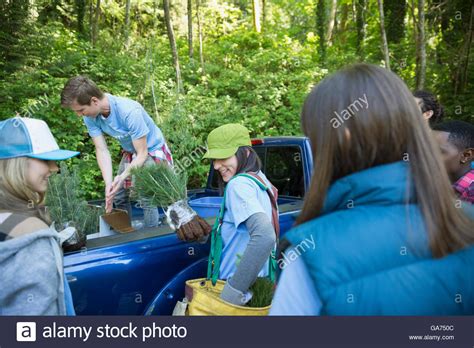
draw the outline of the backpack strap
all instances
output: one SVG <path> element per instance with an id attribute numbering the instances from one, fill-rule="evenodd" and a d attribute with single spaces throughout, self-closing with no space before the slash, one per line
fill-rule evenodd
<path id="1" fill-rule="evenodd" d="M 221 229 L 223 222 L 223 217 L 225 212 L 226 190 L 224 190 L 224 194 L 219 213 L 212 228 L 211 237 L 211 246 L 208 261 L 207 279 L 211 280 L 213 285 L 215 285 L 219 276 L 220 270 L 220 264 L 222 253 L 222 240 Z M 267 187 L 264 181 L 257 174 L 248 172 L 236 175 L 230 179 L 232 180 L 240 176 L 248 178 L 257 184 L 259 188 L 267 192 L 272 206 L 272 224 L 274 228 L 276 237 L 276 244 L 278 245 L 280 230 L 277 201 L 278 195 L 278 191 L 272 184 L 271 187 Z M 275 282 L 276 278 L 276 269 L 277 265 L 276 254 L 276 247 L 272 252 L 269 258 L 269 277 L 272 282 Z"/>
<path id="2" fill-rule="evenodd" d="M 263 189 L 268 193 L 272 207 L 272 225 L 273 225 L 276 237 L 276 244 L 277 246 L 279 243 L 280 227 L 279 222 L 278 207 L 277 203 L 278 195 L 278 189 L 270 183 L 271 187 L 267 187 L 265 183 L 262 178 L 255 173 L 251 172 L 237 175 L 238 176 L 244 176 L 251 179 L 259 185 Z M 269 257 L 269 271 L 268 269 L 269 279 L 274 283 L 276 283 L 277 258 L 276 253 L 276 245 L 271 253 Z"/>
<path id="3" fill-rule="evenodd" d="M 208 260 L 207 279 L 212 281 L 212 285 L 215 286 L 217 282 L 219 276 L 220 270 L 220 265 L 222 253 L 222 240 L 221 229 L 223 222 L 223 218 L 225 210 L 226 190 L 224 190 L 224 194 L 218 216 L 217 216 L 211 231 L 211 245 Z"/>
<path id="4" fill-rule="evenodd" d="M 272 206 L 272 224 L 274 228 L 277 240 L 279 239 L 280 231 L 279 219 L 278 214 L 278 207 L 277 202 L 278 196 L 278 192 L 277 188 L 271 185 L 271 187 L 267 187 L 263 179 L 255 173 L 249 172 L 248 173 L 240 174 L 235 177 L 241 176 L 246 177 L 256 182 L 259 187 L 267 192 Z"/>
<path id="5" fill-rule="evenodd" d="M 28 218 L 28 216 L 20 214 L 15 213 L 11 213 L 1 224 L 0 222 L 0 242 L 3 241 L 14 238 L 10 235 L 14 229 L 15 227 L 24 221 Z"/>

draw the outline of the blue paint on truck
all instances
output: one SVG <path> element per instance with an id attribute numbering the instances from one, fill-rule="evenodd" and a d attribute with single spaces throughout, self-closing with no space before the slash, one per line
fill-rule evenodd
<path id="1" fill-rule="evenodd" d="M 184 295 L 184 280 L 205 276 L 209 243 L 186 243 L 179 240 L 174 232 L 166 225 L 155 228 L 143 229 L 131 233 L 115 235 L 88 240 L 87 247 L 80 251 L 65 255 L 65 270 L 73 295 L 77 315 L 170 315 L 177 300 L 181 300 Z M 254 148 L 261 158 L 265 174 L 279 190 L 279 202 L 281 233 L 283 234 L 291 228 L 301 208 L 303 196 L 310 182 L 312 167 L 312 156 L 308 139 L 303 137 L 270 137 L 252 141 Z M 211 166 L 206 188 L 188 191 L 190 205 L 211 223 L 219 208 L 221 200 L 217 187 L 216 177 Z M 142 213 L 136 206 L 133 210 L 134 220 Z"/>

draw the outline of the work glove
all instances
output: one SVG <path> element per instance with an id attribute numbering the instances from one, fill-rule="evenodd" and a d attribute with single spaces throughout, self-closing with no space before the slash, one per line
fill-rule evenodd
<path id="1" fill-rule="evenodd" d="M 192 220 L 178 228 L 176 232 L 179 239 L 185 241 L 189 242 L 196 241 L 203 241 L 207 240 L 207 236 L 208 236 L 212 229 L 210 225 L 203 219 L 199 216 L 195 215 Z"/>

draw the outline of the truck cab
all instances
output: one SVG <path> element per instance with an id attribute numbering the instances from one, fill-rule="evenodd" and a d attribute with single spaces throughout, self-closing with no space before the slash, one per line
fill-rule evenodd
<path id="1" fill-rule="evenodd" d="M 88 240 L 87 246 L 79 251 L 66 254 L 64 263 L 66 275 L 73 295 L 77 315 L 170 315 L 174 304 L 184 296 L 184 281 L 205 276 L 209 244 L 187 243 L 178 239 L 175 232 L 168 225 L 164 224 L 158 227 L 142 229 L 124 234 L 118 234 Z M 279 191 L 279 217 L 282 235 L 291 228 L 302 206 L 303 197 L 311 179 L 312 157 L 308 139 L 303 137 L 270 137 L 252 140 L 252 145 L 262 161 L 262 171 Z M 217 178 L 211 165 L 206 187 L 188 191 L 189 205 L 212 225 L 218 212 L 222 198 L 217 187 Z M 140 218 L 140 209 L 136 207 L 133 211 L 132 219 Z"/>

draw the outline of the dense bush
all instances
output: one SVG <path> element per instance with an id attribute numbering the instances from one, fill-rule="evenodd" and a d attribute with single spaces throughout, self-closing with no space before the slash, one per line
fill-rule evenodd
<path id="1" fill-rule="evenodd" d="M 73 165 L 78 165 L 82 188 L 89 199 L 102 198 L 104 188 L 96 161 L 94 148 L 81 119 L 59 105 L 59 95 L 62 87 L 69 77 L 85 73 L 98 83 L 101 88 L 111 93 L 132 98 L 142 103 L 164 132 L 177 163 L 204 144 L 207 134 L 214 128 L 228 122 L 244 123 L 252 132 L 253 136 L 299 134 L 299 110 L 304 96 L 313 81 L 318 80 L 326 71 L 312 67 L 311 49 L 289 39 L 261 37 L 247 31 L 237 31 L 219 39 L 206 66 L 206 74 L 202 77 L 194 65 L 183 63 L 186 95 L 178 95 L 175 90 L 174 73 L 167 54 L 169 50 L 167 41 L 155 42 L 153 46 L 146 48 L 149 40 L 138 41 L 136 54 L 121 52 L 120 46 L 114 47 L 107 43 L 108 50 L 116 53 L 106 56 L 77 38 L 74 34 L 61 26 L 51 25 L 38 28 L 37 41 L 25 42 L 40 60 L 31 60 L 31 65 L 16 71 L 0 82 L 0 118 L 4 119 L 19 114 L 23 116 L 43 119 L 49 124 L 60 146 L 81 151 L 81 156 L 68 162 Z M 191 188 L 203 185 L 209 162 L 193 159 L 193 164 L 186 167 Z M 116 166 L 120 158 L 120 145 L 111 138 L 107 138 Z M 150 88 L 153 79 L 155 99 Z"/>
<path id="2" fill-rule="evenodd" d="M 184 89 L 182 94 L 177 93 L 169 42 L 163 27 L 158 25 L 163 13 L 146 2 L 141 9 L 132 1 L 133 10 L 137 17 L 133 21 L 130 46 L 125 50 L 120 26 L 116 27 L 124 18 L 124 9 L 112 0 L 113 7 L 103 8 L 104 21 L 97 44 L 93 47 L 85 34 L 76 33 L 74 8 L 64 3 L 54 16 L 40 11 L 40 21 L 28 20 L 12 49 L 19 58 L 0 63 L 0 119 L 21 115 L 45 119 L 62 147 L 82 151 L 79 157 L 68 161 L 68 165 L 77 165 L 83 191 L 89 200 L 103 197 L 104 187 L 96 161 L 94 148 L 81 119 L 71 112 L 60 107 L 59 95 L 63 85 L 69 78 L 78 74 L 87 74 L 105 91 L 141 102 L 163 131 L 177 163 L 187 171 L 190 187 L 203 186 L 209 163 L 194 156 L 204 144 L 208 133 L 214 128 L 225 123 L 236 122 L 244 124 L 251 130 L 252 136 L 293 135 L 300 134 L 299 115 L 302 103 L 311 86 L 329 73 L 345 65 L 359 60 L 355 47 L 356 30 L 336 28 L 333 43 L 327 47 L 325 63 L 321 62 L 317 52 L 319 39 L 314 23 L 314 2 L 307 0 L 274 0 L 263 34 L 250 29 L 249 13 L 244 2 L 226 2 L 218 7 L 204 6 L 201 15 L 205 31 L 204 44 L 205 70 L 201 70 L 196 39 L 194 60 L 188 57 L 186 37 L 177 30 L 177 37 Z M 468 88 L 454 96 L 452 68 L 447 62 L 457 54 L 444 43 L 437 27 L 429 23 L 427 30 L 429 38 L 427 48 L 428 60 L 426 88 L 440 95 L 449 117 L 469 120 L 474 109 L 472 94 Z M 407 23 L 404 36 L 396 43 L 391 43 L 392 67 L 413 89 L 416 64 L 412 25 Z M 363 43 L 366 61 L 378 64 L 382 62 L 376 5 L 369 1 L 366 29 L 367 35 Z M 461 44 L 463 36 L 459 23 L 455 23 L 444 30 L 452 45 Z M 116 167 L 120 159 L 120 146 L 115 140 L 107 138 Z M 350 7 L 351 1 L 339 1 L 343 11 Z M 469 64 L 469 76 L 474 76 L 473 65 Z"/>

